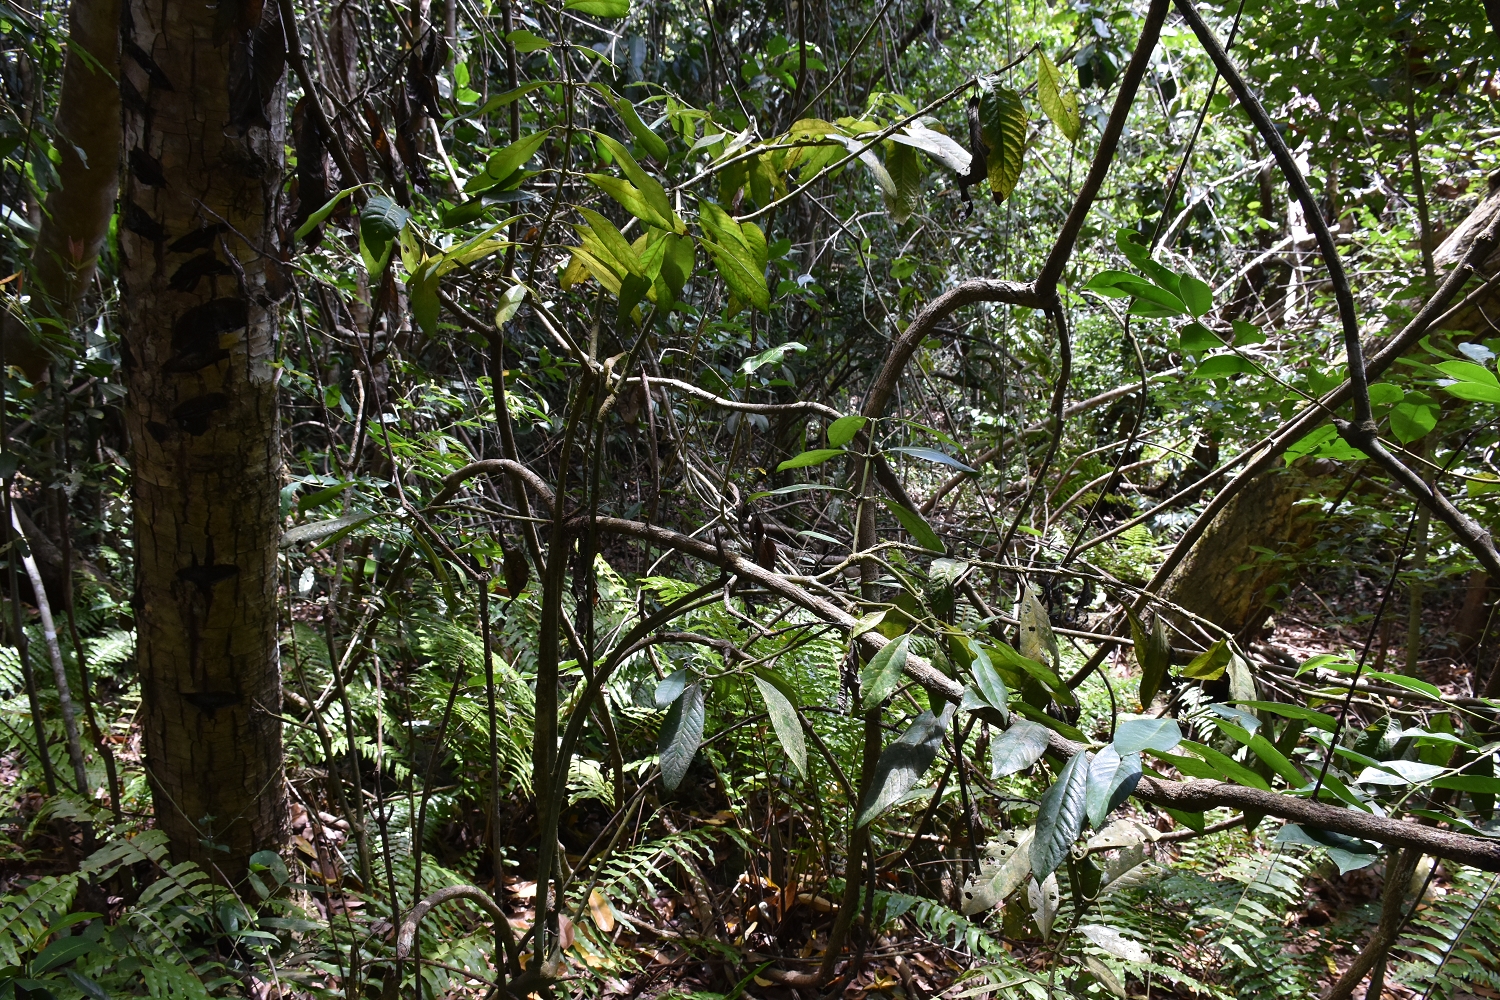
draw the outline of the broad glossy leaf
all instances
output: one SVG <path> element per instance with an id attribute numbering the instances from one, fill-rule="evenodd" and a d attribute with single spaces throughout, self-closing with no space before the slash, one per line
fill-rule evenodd
<path id="1" fill-rule="evenodd" d="M 1489 403 L 1500 403 L 1500 388 L 1482 383 L 1461 381 L 1452 383 L 1442 387 L 1451 395 L 1469 401 Z"/>
<path id="2" fill-rule="evenodd" d="M 523 54 L 534 52 L 552 46 L 550 41 L 524 28 L 513 30 L 505 36 L 505 41 L 515 48 L 516 52 Z"/>
<path id="3" fill-rule="evenodd" d="M 926 461 L 947 466 L 965 472 L 978 474 L 976 470 L 955 458 L 935 449 L 920 447 L 892 447 L 885 450 L 889 453 L 903 454 Z"/>
<path id="4" fill-rule="evenodd" d="M 1175 272 L 1154 260 L 1144 234 L 1138 230 L 1126 227 L 1116 229 L 1116 246 L 1136 268 L 1145 275 L 1157 286 L 1177 296 L 1180 276 Z"/>
<path id="5" fill-rule="evenodd" d="M 1388 416 L 1390 428 L 1394 436 L 1405 445 L 1423 437 L 1434 429 L 1438 420 L 1438 411 L 1436 405 L 1411 402 L 1400 402 L 1393 407 Z"/>
<path id="6" fill-rule="evenodd" d="M 928 711 L 921 713 L 904 734 L 891 744 L 881 753 L 872 776 L 871 785 L 856 820 L 856 827 L 863 827 L 888 809 L 911 789 L 927 770 L 935 758 L 955 708 L 949 702 L 939 717 Z"/>
<path id="7" fill-rule="evenodd" d="M 904 223 L 916 210 L 920 198 L 922 181 L 924 174 L 921 163 L 913 147 L 898 143 L 891 143 L 886 154 L 885 166 L 894 186 L 894 196 L 886 198 L 886 207 L 896 225 Z"/>
<path id="8" fill-rule="evenodd" d="M 1067 855 L 1073 842 L 1081 832 L 1086 815 L 1086 794 L 1092 755 L 1081 750 L 1067 761 L 1055 782 L 1042 797 L 1036 818 L 1036 834 L 1031 847 L 1031 866 L 1034 877 L 1040 880 L 1049 877 Z"/>
<path id="9" fill-rule="evenodd" d="M 359 244 L 362 261 L 371 277 L 378 277 L 383 271 L 389 259 L 395 241 L 410 219 L 410 213 L 385 195 L 378 195 L 369 199 L 359 214 Z"/>
<path id="10" fill-rule="evenodd" d="M 861 669 L 861 685 L 863 706 L 867 711 L 878 706 L 895 691 L 898 686 L 908 655 L 909 634 L 886 643 Z"/>
<path id="11" fill-rule="evenodd" d="M 1111 995 L 1122 1000 L 1126 1000 L 1128 995 L 1124 986 L 1103 962 L 1090 955 L 1084 955 L 1083 960 L 1085 966 L 1099 984 Z"/>
<path id="12" fill-rule="evenodd" d="M 843 448 L 830 448 L 828 449 L 815 449 L 803 452 L 781 463 L 777 467 L 778 472 L 799 468 L 816 466 L 834 457 L 845 453 Z"/>
<path id="13" fill-rule="evenodd" d="M 1176 294 L 1154 283 L 1129 272 L 1114 270 L 1106 270 L 1094 276 L 1084 287 L 1105 297 L 1112 298 L 1134 297 L 1139 301 L 1149 302 L 1157 308 L 1152 314 L 1159 316 L 1177 316 L 1187 312 L 1187 308 Z"/>
<path id="14" fill-rule="evenodd" d="M 1065 88 L 1057 67 L 1045 53 L 1038 51 L 1038 100 L 1044 113 L 1071 143 L 1076 142 L 1083 129 L 1077 94 Z"/>
<path id="15" fill-rule="evenodd" d="M 1336 727 L 1336 720 L 1330 715 L 1299 705 L 1262 701 L 1249 701 L 1238 703 L 1245 709 L 1268 712 L 1287 718 L 1303 720 L 1318 728 L 1332 733 Z"/>
<path id="16" fill-rule="evenodd" d="M 1236 354 L 1226 354 L 1206 358 L 1188 374 L 1192 378 L 1214 378 L 1225 377 L 1236 374 L 1259 374 L 1259 369 L 1247 359 Z"/>
<path id="17" fill-rule="evenodd" d="M 691 672 L 686 668 L 680 668 L 659 681 L 654 693 L 655 703 L 658 709 L 664 709 L 676 702 L 686 688 Z"/>
<path id="18" fill-rule="evenodd" d="M 1050 731 L 1044 726 L 1028 720 L 1017 720 L 992 743 L 992 779 L 1016 773 L 1033 765 L 1046 752 L 1050 739 Z"/>
<path id="19" fill-rule="evenodd" d="M 1003 713 L 1007 711 L 1008 692 L 1003 680 L 995 669 L 982 645 L 974 643 L 970 646 L 975 656 L 969 667 L 978 689 L 987 704 Z"/>
<path id="20" fill-rule="evenodd" d="M 841 448 L 850 442 L 868 422 L 868 418 L 857 415 L 851 415 L 838 418 L 827 427 L 827 437 L 829 445 L 836 448 Z"/>
<path id="21" fill-rule="evenodd" d="M 664 787 L 673 791 L 680 785 L 702 741 L 705 716 L 705 699 L 701 684 L 696 681 L 687 685 L 678 699 L 674 702 L 663 723 L 658 740 L 659 762 Z"/>
<path id="22" fill-rule="evenodd" d="M 769 309 L 770 295 L 765 276 L 768 250 L 763 232 L 753 223 L 738 224 L 719 206 L 707 200 L 699 200 L 699 221 L 704 233 L 701 243 L 714 259 L 717 268 L 732 291 L 743 301 L 763 311 Z"/>
<path id="23" fill-rule="evenodd" d="M 1487 386 L 1500 389 L 1500 383 L 1495 374 L 1483 365 L 1465 361 L 1444 361 L 1433 366 L 1450 377 L 1463 382 Z"/>
<path id="24" fill-rule="evenodd" d="M 1023 165 L 1028 121 L 1026 112 L 1020 93 L 995 83 L 982 86 L 979 112 L 982 139 L 987 149 L 988 178 L 995 201 L 1002 202 L 1012 193 L 1019 179 Z"/>
<path id="25" fill-rule="evenodd" d="M 1168 718 L 1161 719 L 1145 717 L 1122 717 L 1122 721 L 1117 724 L 1112 744 L 1122 757 L 1148 749 L 1169 753 L 1182 739 L 1181 729 L 1176 720 Z"/>
<path id="26" fill-rule="evenodd" d="M 1180 332 L 1178 348 L 1180 353 L 1196 353 L 1216 349 L 1224 346 L 1224 341 L 1201 323 L 1195 321 L 1186 325 Z"/>
<path id="27" fill-rule="evenodd" d="M 886 506 L 902 525 L 909 535 L 919 544 L 930 551 L 941 552 L 946 551 L 943 543 L 928 523 L 918 514 L 887 498 L 883 498 Z"/>
<path id="28" fill-rule="evenodd" d="M 664 230 L 682 233 L 686 225 L 678 219 L 673 211 L 669 197 L 660 183 L 639 166 L 627 148 L 611 137 L 602 133 L 597 135 L 597 141 L 608 150 L 632 185 L 640 192 L 640 196 L 658 221 L 646 220 Z"/>
<path id="29" fill-rule="evenodd" d="M 1091 826 L 1096 830 L 1102 828 L 1108 815 L 1130 796 L 1143 773 L 1139 753 L 1133 753 L 1122 756 L 1114 746 L 1106 746 L 1095 755 L 1089 769 L 1086 793 L 1086 810 Z"/>
<path id="30" fill-rule="evenodd" d="M 972 915 L 1000 905 L 1025 882 L 1030 870 L 1030 847 L 1034 834 L 1034 827 L 1018 831 L 1012 831 L 999 840 L 992 841 L 986 846 L 979 872 L 964 886 L 962 912 L 966 915 Z"/>
<path id="31" fill-rule="evenodd" d="M 1373 864 L 1378 858 L 1378 848 L 1374 845 L 1354 837 L 1313 827 L 1288 823 L 1283 825 L 1273 842 L 1277 844 L 1291 844 L 1323 848 L 1339 868 L 1341 875 Z"/>
<path id="32" fill-rule="evenodd" d="M 1270 783 L 1263 777 L 1227 755 L 1211 747 L 1190 741 L 1184 740 L 1182 744 L 1183 749 L 1189 750 L 1218 772 L 1222 779 L 1242 785 L 1267 791 L 1271 790 Z"/>
<path id="33" fill-rule="evenodd" d="M 1226 640 L 1220 640 L 1194 658 L 1182 672 L 1182 677 L 1188 679 L 1215 680 L 1222 676 L 1228 664 L 1231 653 Z"/>
<path id="34" fill-rule="evenodd" d="M 1367 767 L 1355 780 L 1360 784 L 1397 785 L 1423 785 L 1448 769 L 1440 765 L 1399 759 L 1382 762 L 1377 766 Z"/>
<path id="35" fill-rule="evenodd" d="M 512 320 L 523 304 L 528 293 L 527 285 L 516 284 L 505 291 L 501 297 L 501 303 L 495 314 L 495 324 L 498 328 L 502 328 Z"/>
<path id="36" fill-rule="evenodd" d="M 665 141 L 642 121 L 634 106 L 628 99 L 620 98 L 615 104 L 616 110 L 641 149 L 660 163 L 665 163 L 668 158 L 669 152 Z"/>
<path id="37" fill-rule="evenodd" d="M 803 731 L 795 709 L 788 697 L 774 684 L 762 677 L 756 675 L 754 679 L 766 705 L 771 722 L 783 749 L 801 776 L 807 778 L 807 755 Z"/>
<path id="38" fill-rule="evenodd" d="M 661 229 L 669 229 L 673 226 L 670 218 L 662 216 L 649 202 L 642 191 L 626 180 L 610 175 L 590 173 L 583 175 L 641 221 Z"/>
<path id="39" fill-rule="evenodd" d="M 1178 296 L 1191 314 L 1196 317 L 1202 317 L 1212 310 L 1213 304 L 1212 288 L 1205 282 L 1193 276 L 1184 274 L 1179 277 L 1178 288 Z"/>
<path id="40" fill-rule="evenodd" d="M 298 227 L 294 234 L 294 242 L 299 242 L 318 226 L 325 222 L 341 202 L 351 194 L 365 185 L 361 184 L 341 190 L 328 201 L 308 216 L 302 225 Z"/>
<path id="41" fill-rule="evenodd" d="M 1367 671 L 1366 676 L 1372 680 L 1381 681 L 1421 694 L 1435 700 L 1441 700 L 1442 694 L 1439 688 L 1429 682 L 1423 681 L 1406 675 L 1383 671 Z"/>
<path id="42" fill-rule="evenodd" d="M 492 154 L 487 161 L 485 170 L 472 176 L 465 184 L 464 189 L 467 194 L 476 194 L 500 184 L 522 167 L 536 152 L 547 138 L 549 130 L 543 131 L 524 137 Z"/>
<path id="43" fill-rule="evenodd" d="M 638 254 L 611 221 L 592 209 L 581 207 L 577 210 L 585 219 L 598 247 L 609 258 L 603 262 L 616 264 L 615 272 L 622 276 L 626 273 L 644 278 L 645 274 Z M 587 235 L 580 226 L 580 235 L 584 237 L 587 246 Z"/>

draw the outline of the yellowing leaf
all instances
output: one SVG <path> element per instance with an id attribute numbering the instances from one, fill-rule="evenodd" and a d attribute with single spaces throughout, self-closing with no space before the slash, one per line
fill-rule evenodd
<path id="1" fill-rule="evenodd" d="M 1073 91 L 1064 88 L 1058 68 L 1045 53 L 1038 51 L 1038 99 L 1043 111 L 1071 143 L 1076 141 L 1081 133 L 1082 125 L 1077 96 Z"/>
<path id="2" fill-rule="evenodd" d="M 611 903 L 601 891 L 596 888 L 591 893 L 589 899 L 589 907 L 591 918 L 600 931 L 608 934 L 614 930 L 616 923 L 614 912 Z"/>

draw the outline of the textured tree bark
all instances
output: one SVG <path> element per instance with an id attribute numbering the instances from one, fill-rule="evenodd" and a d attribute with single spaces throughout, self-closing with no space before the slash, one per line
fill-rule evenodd
<path id="1" fill-rule="evenodd" d="M 1313 539 L 1315 524 L 1295 502 L 1305 495 L 1305 484 L 1295 471 L 1273 470 L 1258 477 L 1215 517 L 1207 531 L 1164 584 L 1160 596 L 1235 633 L 1260 626 L 1267 608 L 1268 591 L 1285 577 L 1287 565 L 1280 559 L 1260 563 L 1258 549 L 1268 549 L 1280 556 L 1296 557 Z"/>
<path id="2" fill-rule="evenodd" d="M 98 255 L 107 235 L 117 193 L 120 138 L 120 95 L 111 78 L 118 70 L 120 0 L 73 0 L 69 8 L 69 43 L 55 124 L 60 186 L 48 195 L 39 235 L 32 252 L 29 273 L 35 313 L 68 322 L 94 274 Z M 6 364 L 18 365 L 33 379 L 41 374 L 51 356 L 35 333 L 7 313 L 0 330 Z"/>
<path id="3" fill-rule="evenodd" d="M 275 3 L 229 0 L 217 5 L 128 0 L 122 25 L 127 178 L 121 224 L 123 359 L 128 388 L 136 543 L 136 607 L 146 758 L 158 823 L 169 835 L 175 856 L 198 861 L 229 884 L 239 880 L 253 851 L 278 847 L 285 837 L 287 806 L 281 756 L 280 687 L 275 593 L 279 525 L 276 379 L 272 365 L 280 287 L 274 224 L 284 158 L 283 36 Z"/>

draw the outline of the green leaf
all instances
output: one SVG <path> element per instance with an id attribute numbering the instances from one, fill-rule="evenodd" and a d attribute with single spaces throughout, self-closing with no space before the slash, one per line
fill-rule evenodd
<path id="1" fill-rule="evenodd" d="M 1365 675 L 1371 680 L 1382 680 L 1388 683 L 1426 696 L 1435 700 L 1442 700 L 1441 690 L 1431 683 L 1419 680 L 1402 674 L 1380 671 L 1368 671 Z"/>
<path id="2" fill-rule="evenodd" d="M 1176 273 L 1153 259 L 1148 245 L 1143 234 L 1139 230 L 1123 227 L 1116 230 L 1115 234 L 1117 247 L 1128 260 L 1157 286 L 1176 297 L 1179 293 L 1180 276 Z"/>
<path id="3" fill-rule="evenodd" d="M 1450 394 L 1458 398 L 1468 401 L 1491 403 L 1500 403 L 1500 388 L 1475 382 L 1455 382 L 1442 387 Z"/>
<path id="4" fill-rule="evenodd" d="M 1212 288 L 1205 282 L 1193 276 L 1184 274 L 1179 276 L 1178 295 L 1191 314 L 1196 317 L 1202 317 L 1211 311 L 1213 303 Z"/>
<path id="5" fill-rule="evenodd" d="M 886 207 L 896 225 L 904 223 L 914 212 L 919 201 L 924 173 L 915 149 L 907 144 L 889 143 L 885 166 L 893 185 L 893 195 L 886 197 Z"/>
<path id="6" fill-rule="evenodd" d="M 309 215 L 302 225 L 298 227 L 294 234 L 294 242 L 299 242 L 317 227 L 327 220 L 339 204 L 355 191 L 369 185 L 365 184 L 358 184 L 340 191 L 322 206 Z"/>
<path id="7" fill-rule="evenodd" d="M 744 360 L 739 367 L 740 373 L 751 374 L 768 365 L 778 365 L 782 364 L 788 352 L 802 353 L 807 351 L 807 346 L 797 341 L 789 341 L 762 351 Z M 841 445 L 845 442 L 829 442 L 837 446 Z"/>
<path id="8" fill-rule="evenodd" d="M 249 859 L 249 869 L 256 872 L 265 871 L 270 873 L 278 885 L 286 885 L 290 880 L 290 874 L 283 859 L 274 851 L 265 850 L 254 853 Z"/>
<path id="9" fill-rule="evenodd" d="M 944 452 L 935 449 L 922 447 L 893 447 L 885 450 L 889 453 L 903 454 L 926 461 L 947 466 L 963 472 L 978 474 L 976 470 Z"/>
<path id="10" fill-rule="evenodd" d="M 998 778 L 1013 774 L 1032 766 L 1047 750 L 1050 738 L 1050 730 L 1038 723 L 1023 719 L 1015 721 L 992 745 L 992 778 Z"/>
<path id="11" fill-rule="evenodd" d="M 1235 374 L 1259 374 L 1260 370 L 1249 360 L 1236 354 L 1226 354 L 1205 358 L 1188 376 L 1195 378 L 1213 378 L 1224 377 Z"/>
<path id="12" fill-rule="evenodd" d="M 1071 143 L 1075 143 L 1081 134 L 1082 122 L 1076 93 L 1065 89 L 1058 68 L 1044 52 L 1038 51 L 1038 100 L 1044 113 Z"/>
<path id="13" fill-rule="evenodd" d="M 1086 794 L 1092 755 L 1081 751 L 1070 758 L 1054 783 L 1042 797 L 1037 814 L 1035 836 L 1031 846 L 1031 866 L 1034 877 L 1040 882 L 1053 873 L 1069 852 L 1071 845 L 1081 831 L 1086 817 Z"/>
<path id="14" fill-rule="evenodd" d="M 623 97 L 614 102 L 615 109 L 638 144 L 649 155 L 660 163 L 665 163 L 668 158 L 669 152 L 665 141 L 645 124 L 630 101 Z"/>
<path id="15" fill-rule="evenodd" d="M 53 969 L 71 962 L 96 947 L 97 942 L 83 936 L 67 936 L 54 941 L 43 950 L 31 963 L 30 970 L 32 975 L 41 975 Z"/>
<path id="16" fill-rule="evenodd" d="M 458 116 L 448 122 L 445 128 L 456 122 L 467 118 L 482 117 L 518 100 L 525 95 L 548 85 L 545 81 L 534 81 L 522 85 L 509 91 L 490 97 L 482 106 L 463 115 Z"/>
<path id="17" fill-rule="evenodd" d="M 928 523 L 917 513 L 908 509 L 888 498 L 883 498 L 885 505 L 915 542 L 929 550 L 941 553 L 945 551 L 943 543 Z"/>
<path id="18" fill-rule="evenodd" d="M 1163 718 L 1121 716 L 1121 721 L 1117 724 L 1112 744 L 1122 757 L 1148 749 L 1161 752 L 1169 752 L 1182 741 L 1181 729 L 1175 719 Z"/>
<path id="19" fill-rule="evenodd" d="M 1304 827 L 1297 824 L 1285 823 L 1272 842 L 1279 845 L 1291 844 L 1324 849 L 1338 867 L 1341 875 L 1351 871 L 1370 866 L 1378 859 L 1378 849 L 1375 845 L 1350 836 L 1309 826 Z"/>
<path id="20" fill-rule="evenodd" d="M 410 213 L 384 194 L 369 199 L 359 214 L 359 241 L 362 260 L 368 273 L 373 277 L 378 277 L 383 271 L 390 257 L 394 242 L 410 219 Z"/>
<path id="21" fill-rule="evenodd" d="M 683 693 L 691 676 L 690 671 L 686 668 L 680 668 L 659 681 L 654 693 L 655 704 L 658 709 L 665 709 L 675 702 Z"/>
<path id="22" fill-rule="evenodd" d="M 758 675 L 753 678 L 766 705 L 769 717 L 783 749 L 803 778 L 807 777 L 807 755 L 803 731 L 794 706 L 787 696 L 774 684 Z"/>
<path id="23" fill-rule="evenodd" d="M 1125 801 L 1133 791 L 1143 773 L 1139 753 L 1121 755 L 1114 745 L 1104 747 L 1095 755 L 1088 772 L 1085 809 L 1093 829 L 1101 829 L 1109 813 Z"/>
<path id="24" fill-rule="evenodd" d="M 1224 341 L 1202 324 L 1195 321 L 1186 325 L 1181 331 L 1179 337 L 1178 349 L 1180 353 L 1198 353 L 1219 348 L 1224 346 Z"/>
<path id="25" fill-rule="evenodd" d="M 335 518 L 296 526 L 283 532 L 279 543 L 282 548 L 325 539 L 340 533 L 345 533 L 379 516 L 372 512 L 355 512 Z"/>
<path id="26" fill-rule="evenodd" d="M 550 130 L 544 130 L 521 139 L 495 152 L 488 158 L 485 170 L 472 176 L 465 184 L 464 189 L 466 194 L 476 194 L 496 186 L 507 180 L 531 158 L 547 138 Z"/>
<path id="27" fill-rule="evenodd" d="M 670 217 L 663 217 L 651 204 L 642 191 L 624 179 L 605 174 L 587 173 L 584 177 L 601 189 L 634 216 L 649 225 L 661 229 L 669 229 L 673 226 Z"/>
<path id="28" fill-rule="evenodd" d="M 1215 680 L 1222 676 L 1228 665 L 1231 654 L 1227 640 L 1220 640 L 1207 650 L 1195 657 L 1181 673 L 1184 679 Z"/>
<path id="29" fill-rule="evenodd" d="M 1029 720 L 1037 723 L 1075 742 L 1088 743 L 1090 738 L 1079 729 L 1049 715 L 1041 709 L 1023 701 L 1014 702 L 1012 707 L 1018 712 Z"/>
<path id="30" fill-rule="evenodd" d="M 1462 382 L 1500 389 L 1500 380 L 1485 366 L 1472 362 L 1457 360 L 1441 362 L 1433 366 L 1447 375 Z"/>
<path id="31" fill-rule="evenodd" d="M 868 711 L 881 705 L 897 688 L 908 656 L 909 633 L 886 643 L 862 668 L 860 677 L 863 707 Z"/>
<path id="32" fill-rule="evenodd" d="M 763 232 L 753 223 L 738 224 L 720 207 L 712 202 L 699 200 L 699 221 L 705 233 L 700 242 L 714 260 L 716 267 L 730 289 L 739 299 L 763 311 L 769 310 L 770 294 L 765 275 L 768 250 Z"/>
<path id="33" fill-rule="evenodd" d="M 979 113 L 982 140 L 987 150 L 988 178 L 995 201 L 1002 202 L 1014 191 L 1022 171 L 1028 122 L 1028 117 L 1020 94 L 991 80 L 982 81 Z"/>
<path id="34" fill-rule="evenodd" d="M 612 18 L 624 18 L 630 13 L 630 0 L 565 0 L 564 9 L 593 16 Z"/>
<path id="35" fill-rule="evenodd" d="M 1158 316 L 1175 316 L 1184 314 L 1188 309 L 1176 294 L 1132 273 L 1118 270 L 1106 270 L 1095 275 L 1083 288 L 1107 298 L 1134 297 L 1151 303 L 1159 308 Z"/>
<path id="36" fill-rule="evenodd" d="M 841 448 L 831 448 L 827 449 L 815 449 L 803 452 L 779 464 L 776 471 L 780 472 L 792 469 L 815 466 L 846 452 Z"/>
<path id="37" fill-rule="evenodd" d="M 883 813 L 906 794 L 928 769 L 935 758 L 954 711 L 953 703 L 947 703 L 940 717 L 927 710 L 921 713 L 904 734 L 891 744 L 881 753 L 873 773 L 870 787 L 856 819 L 856 828 L 861 828 Z"/>
<path id="38" fill-rule="evenodd" d="M 1007 712 L 1008 691 L 1003 680 L 995 669 L 982 645 L 973 642 L 970 646 L 974 654 L 974 658 L 970 665 L 970 670 L 979 691 L 987 704 L 1003 713 Z"/>
<path id="39" fill-rule="evenodd" d="M 1148 636 L 1143 625 L 1131 611 L 1129 615 L 1136 659 L 1141 672 L 1138 697 L 1143 710 L 1150 706 L 1166 677 L 1170 665 L 1171 649 L 1165 625 L 1160 616 L 1153 616 L 1152 625 Z"/>
<path id="40" fill-rule="evenodd" d="M 849 443 L 868 422 L 868 417 L 852 415 L 839 418 L 829 425 L 827 431 L 827 438 L 830 445 L 837 448 L 841 448 Z"/>
<path id="41" fill-rule="evenodd" d="M 1288 758 L 1264 737 L 1258 734 L 1252 735 L 1239 726 L 1220 718 L 1214 718 L 1214 722 L 1222 731 L 1250 749 L 1255 755 L 1293 788 L 1300 788 L 1306 780 Z"/>
<path id="42" fill-rule="evenodd" d="M 681 233 L 686 227 L 676 217 L 672 209 L 670 200 L 663 186 L 639 165 L 626 147 L 613 138 L 603 133 L 596 133 L 597 141 L 606 148 L 634 187 L 654 217 L 652 224 L 664 230 Z"/>
<path id="43" fill-rule="evenodd" d="M 527 286 L 522 284 L 516 284 L 506 290 L 501 297 L 501 303 L 496 312 L 494 321 L 497 328 L 502 328 L 512 320 L 524 302 L 528 292 Z"/>
<path id="44" fill-rule="evenodd" d="M 1477 775 L 1452 775 L 1438 778 L 1431 782 L 1432 787 L 1449 789 L 1476 794 L 1500 795 L 1500 778 Z"/>
<path id="45" fill-rule="evenodd" d="M 1213 768 L 1223 779 L 1249 787 L 1270 791 L 1271 787 L 1264 777 L 1241 764 L 1225 754 L 1210 747 L 1190 741 L 1184 740 L 1181 745 L 1199 756 Z"/>
<path id="46" fill-rule="evenodd" d="M 1060 654 L 1058 642 L 1052 629 L 1046 609 L 1028 583 L 1023 581 L 1018 616 L 1020 624 L 1019 633 L 1019 651 L 1021 656 L 1049 665 L 1055 672 L 1060 662 Z"/>
<path id="47" fill-rule="evenodd" d="M 1407 401 L 1396 404 L 1389 413 L 1389 425 L 1394 436 L 1405 445 L 1423 437 L 1434 429 L 1438 421 L 1438 408 L 1434 405 Z"/>
<path id="48" fill-rule="evenodd" d="M 1257 711 L 1269 712 L 1287 718 L 1302 720 L 1328 732 L 1333 732 L 1336 728 L 1336 720 L 1330 715 L 1299 705 L 1262 701 L 1238 702 L 1242 707 Z"/>
<path id="49" fill-rule="evenodd" d="M 686 686 L 669 711 L 663 723 L 658 740 L 659 762 L 664 786 L 670 791 L 676 790 L 684 777 L 702 741 L 705 716 L 705 697 L 700 683 L 695 681 Z"/>
<path id="50" fill-rule="evenodd" d="M 108 994 L 98 982 L 70 968 L 64 970 L 64 976 L 71 982 L 74 987 L 91 1000 L 111 1000 Z M 33 997 L 37 996 L 34 991 Z"/>
<path id="51" fill-rule="evenodd" d="M 526 54 L 550 47 L 550 41 L 524 28 L 514 30 L 505 36 L 505 41 L 513 46 L 518 54 Z"/>

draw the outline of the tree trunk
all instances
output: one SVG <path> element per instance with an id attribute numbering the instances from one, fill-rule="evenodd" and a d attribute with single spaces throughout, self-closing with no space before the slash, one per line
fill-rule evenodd
<path id="1" fill-rule="evenodd" d="M 1295 502 L 1307 494 L 1305 479 L 1295 470 L 1271 470 L 1255 479 L 1215 517 L 1206 532 L 1166 581 L 1160 596 L 1243 637 L 1265 621 L 1271 589 L 1285 578 L 1289 562 L 1313 540 L 1315 524 Z M 1276 557 L 1264 561 L 1258 549 L 1269 549 Z"/>
<path id="2" fill-rule="evenodd" d="M 138 649 L 146 756 L 158 824 L 168 832 L 175 856 L 198 861 L 229 884 L 240 880 L 253 851 L 278 847 L 286 835 L 287 803 L 281 756 L 280 691 L 276 604 L 279 519 L 276 379 L 272 368 L 280 279 L 274 222 L 284 157 L 283 37 L 275 3 L 180 4 L 161 0 L 128 0 L 122 28 L 127 180 L 121 225 L 123 359 L 128 388 L 134 502 Z"/>
<path id="3" fill-rule="evenodd" d="M 120 139 L 120 98 L 111 80 L 118 68 L 120 0 L 73 0 L 69 8 L 69 40 L 55 125 L 60 185 L 49 194 L 38 238 L 31 255 L 30 277 L 34 313 L 68 321 L 93 277 L 98 256 L 107 234 L 117 195 Z M 34 379 L 42 373 L 50 356 L 40 339 L 7 312 L 0 334 L 5 363 L 18 366 Z"/>

